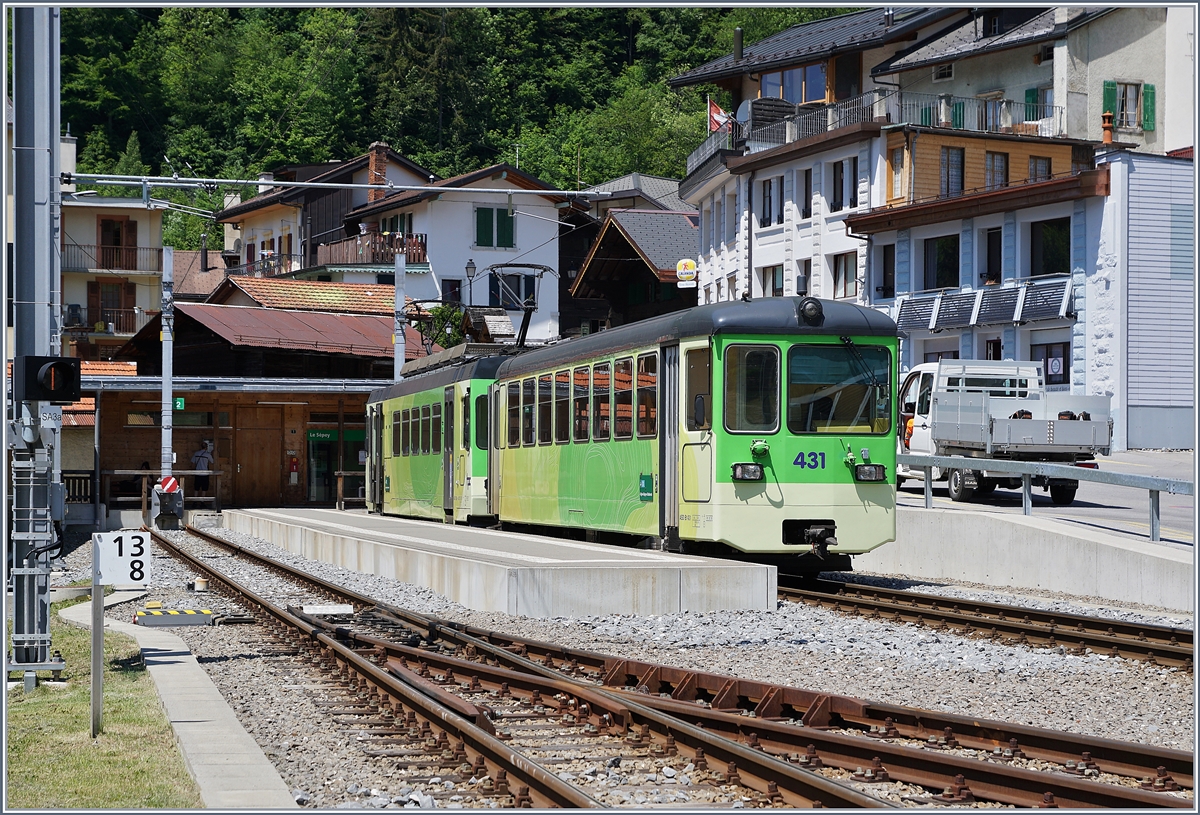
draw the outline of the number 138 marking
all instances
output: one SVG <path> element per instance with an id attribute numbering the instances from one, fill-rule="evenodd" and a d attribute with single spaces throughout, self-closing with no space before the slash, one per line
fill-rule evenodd
<path id="1" fill-rule="evenodd" d="M 824 452 L 800 452 L 795 459 L 793 464 L 801 468 L 824 469 L 826 465 Z"/>

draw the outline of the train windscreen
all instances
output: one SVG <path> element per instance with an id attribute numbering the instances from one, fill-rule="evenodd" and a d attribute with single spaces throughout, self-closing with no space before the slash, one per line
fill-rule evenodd
<path id="1" fill-rule="evenodd" d="M 788 353 L 787 405 L 789 430 L 795 434 L 826 433 L 882 434 L 890 431 L 890 354 L 888 348 L 866 345 L 795 345 Z"/>

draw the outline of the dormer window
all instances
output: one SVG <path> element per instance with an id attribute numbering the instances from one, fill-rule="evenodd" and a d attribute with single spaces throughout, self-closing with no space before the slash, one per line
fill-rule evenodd
<path id="1" fill-rule="evenodd" d="M 823 61 L 780 71 L 762 73 L 760 81 L 760 98 L 781 98 L 794 104 L 813 102 L 824 102 L 826 98 L 826 66 Z"/>
<path id="2" fill-rule="evenodd" d="M 998 12 L 990 12 L 984 15 L 983 22 L 983 36 L 995 36 L 1002 33 L 1002 29 L 1000 20 L 1000 16 Z"/>

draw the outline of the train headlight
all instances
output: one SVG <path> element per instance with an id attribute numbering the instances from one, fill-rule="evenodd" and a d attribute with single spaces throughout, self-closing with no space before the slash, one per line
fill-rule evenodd
<path id="1" fill-rule="evenodd" d="M 763 468 L 761 464 L 749 463 L 736 463 L 732 465 L 732 476 L 734 480 L 745 481 L 759 481 L 763 480 Z"/>
<path id="2" fill-rule="evenodd" d="M 854 467 L 855 479 L 859 481 L 878 482 L 884 481 L 886 477 L 885 467 L 881 464 L 859 464 Z"/>

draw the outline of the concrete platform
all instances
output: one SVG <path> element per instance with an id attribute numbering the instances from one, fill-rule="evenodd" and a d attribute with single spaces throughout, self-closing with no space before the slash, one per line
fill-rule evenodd
<path id="1" fill-rule="evenodd" d="M 774 567 L 560 539 L 372 515 L 364 511 L 290 508 L 229 510 L 223 512 L 226 528 L 270 541 L 282 548 L 305 557 L 430 588 L 472 609 L 538 617 L 620 614 L 644 615 L 725 609 L 775 609 L 778 571 Z"/>
<path id="2" fill-rule="evenodd" d="M 161 628 L 150 628 L 106 618 L 104 628 L 133 636 L 138 643 L 187 767 L 198 786 L 205 807 L 211 809 L 293 809 L 298 808 L 282 778 L 254 740 L 241 725 L 225 700 L 182 639 Z M 91 628 L 91 602 L 71 606 L 59 612 L 62 618 L 86 628 Z M 106 606 L 129 601 L 144 593 L 139 591 L 117 591 L 104 599 Z"/>
<path id="3" fill-rule="evenodd" d="M 897 507 L 897 541 L 855 558 L 854 565 L 858 570 L 925 578 L 974 582 L 991 586 L 1043 590 L 1150 605 L 1194 614 L 1196 578 L 1192 546 L 1142 540 L 1095 531 L 1081 531 L 1080 526 L 1047 518 L 982 511 L 913 508 Z"/>

